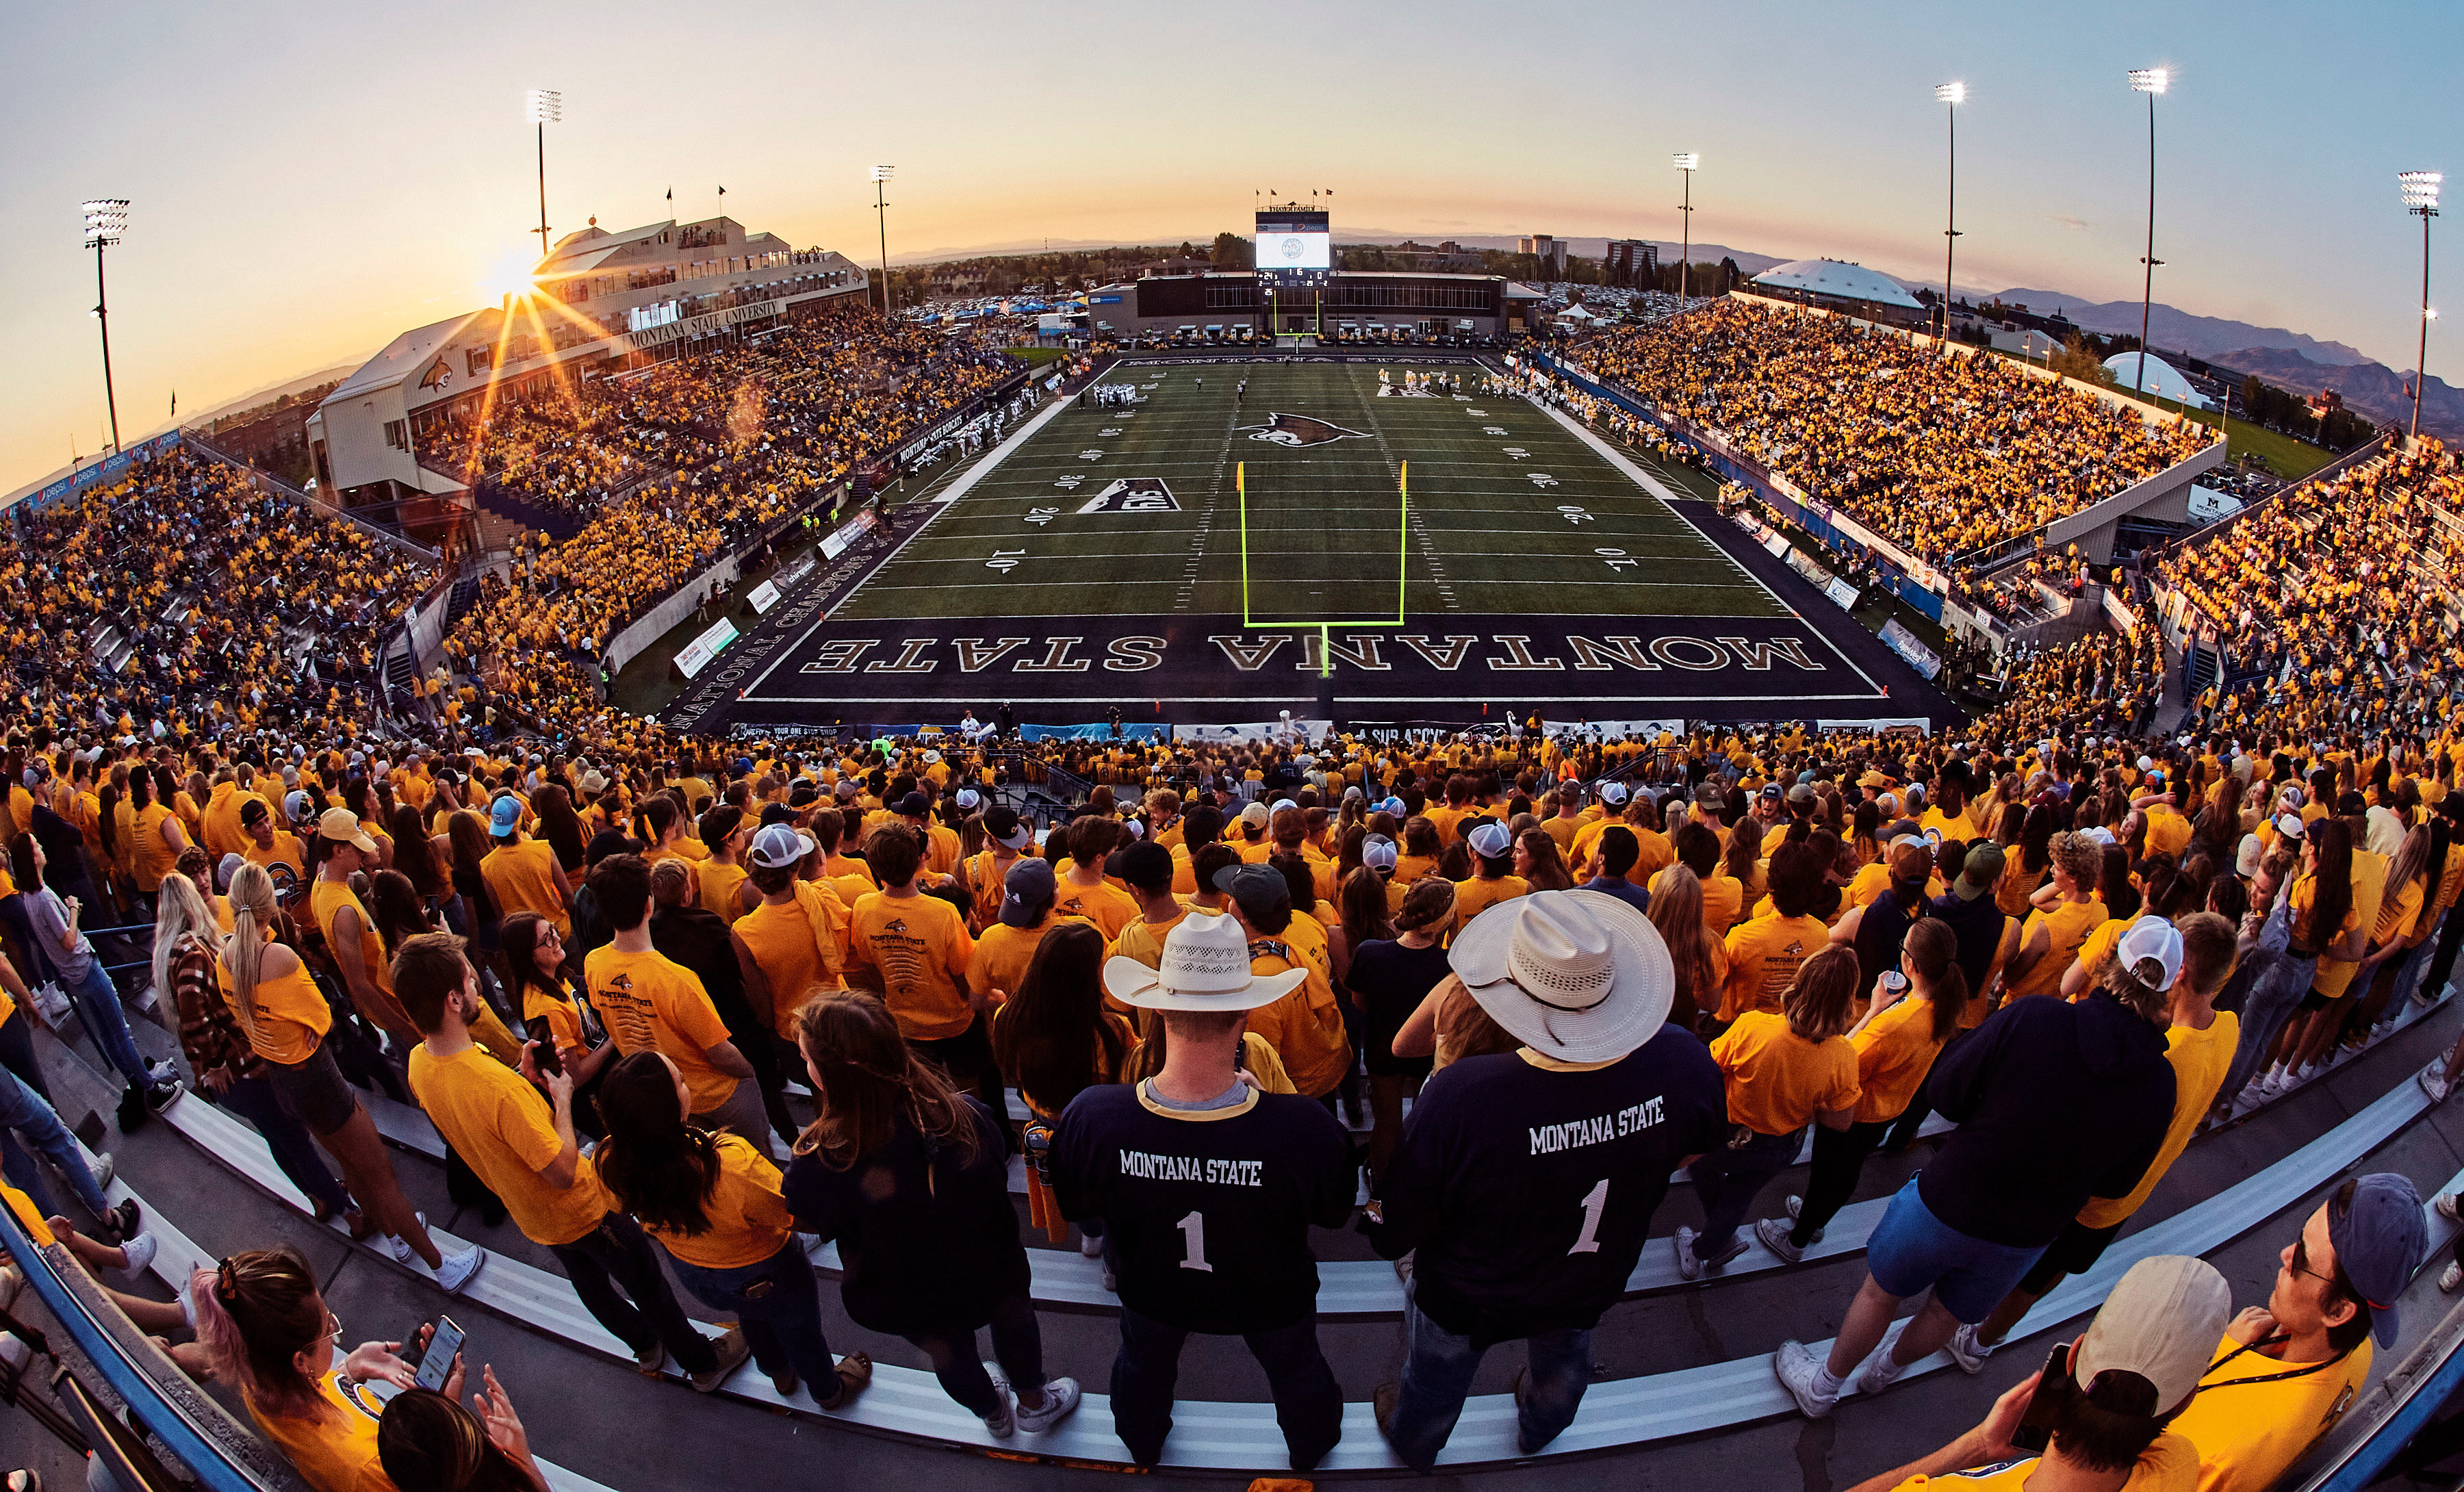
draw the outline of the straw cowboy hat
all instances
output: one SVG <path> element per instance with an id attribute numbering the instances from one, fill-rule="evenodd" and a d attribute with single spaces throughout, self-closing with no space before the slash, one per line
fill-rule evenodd
<path id="1" fill-rule="evenodd" d="M 1490 907 L 1459 931 L 1451 949 L 1450 964 L 1483 1010 L 1512 1035 L 1542 1055 L 1572 1063 L 1602 1063 L 1627 1055 L 1656 1035 L 1670 1015 L 1674 992 L 1674 967 L 1659 932 L 1641 912 L 1617 897 L 1586 890 L 1543 890 Z"/>
<path id="2" fill-rule="evenodd" d="M 1270 1004 L 1306 980 L 1306 967 L 1269 976 L 1251 976 L 1248 944 L 1237 917 L 1193 911 L 1169 931 L 1157 969 L 1119 954 L 1106 960 L 1102 980 L 1109 994 L 1130 1005 L 1157 1010 L 1243 1012 Z"/>

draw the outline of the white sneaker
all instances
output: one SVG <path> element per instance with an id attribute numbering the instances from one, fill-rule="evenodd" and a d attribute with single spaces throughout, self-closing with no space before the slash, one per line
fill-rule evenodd
<path id="1" fill-rule="evenodd" d="M 2458 1195 L 2453 1193 L 2446 1193 L 2435 1196 L 2432 1205 L 2438 1215 L 2452 1220 L 2464 1220 L 2459 1218 Z"/>
<path id="2" fill-rule="evenodd" d="M 479 1271 L 486 1261 L 486 1251 L 474 1245 L 459 1253 L 445 1256 L 435 1274 L 436 1281 L 448 1294 L 458 1294 Z"/>
<path id="3" fill-rule="evenodd" d="M 1082 1234 L 1078 1245 L 1078 1250 L 1083 1257 L 1090 1259 L 1102 1258 L 1103 1253 L 1103 1241 L 1100 1238 L 1089 1237 Z"/>
<path id="4" fill-rule="evenodd" d="M 417 1254 L 405 1239 L 398 1235 L 386 1235 L 385 1240 L 386 1245 L 397 1262 L 406 1265 L 415 1266 L 417 1262 Z M 415 1218 L 424 1230 L 426 1223 L 424 1212 L 415 1212 Z"/>
<path id="5" fill-rule="evenodd" d="M 1997 1344 L 1984 1343 L 1979 1339 L 1975 1326 L 1962 1324 L 1947 1344 L 1947 1352 L 1963 1371 L 1971 1375 L 1979 1373 Z"/>
<path id="6" fill-rule="evenodd" d="M 1788 1222 L 1778 1218 L 1760 1218 L 1753 1223 L 1753 1232 L 1765 1248 L 1783 1261 L 1791 1264 L 1802 1262 L 1803 1250 L 1793 1243 L 1792 1236 L 1793 1230 Z"/>
<path id="7" fill-rule="evenodd" d="M 2438 1285 L 2442 1292 L 2453 1293 L 2464 1286 L 2464 1265 L 2451 1262 L 2439 1277 Z"/>
<path id="8" fill-rule="evenodd" d="M 1774 1375 L 1791 1393 L 1802 1413 L 1811 1420 L 1828 1417 L 1837 1402 L 1837 1393 L 1822 1394 L 1817 1379 L 1824 1370 L 1824 1363 L 1804 1344 L 1792 1340 L 1783 1342 L 1774 1354 L 1773 1365 Z"/>
<path id="9" fill-rule="evenodd" d="M 2258 1097 L 2261 1102 L 2270 1101 L 2281 1095 L 2293 1081 L 2281 1066 L 2270 1069 L 2258 1083 Z"/>
<path id="10" fill-rule="evenodd" d="M 180 1072 L 175 1064 L 167 1061 L 159 1061 L 148 1064 L 146 1068 L 150 1083 L 154 1086 L 164 1086 L 180 1081 Z"/>
<path id="11" fill-rule="evenodd" d="M 1018 1428 L 1031 1434 L 1041 1434 L 1077 1409 L 1081 1396 L 1080 1387 L 1073 1377 L 1047 1378 L 1044 1386 L 1045 1403 L 1041 1408 L 1031 1411 L 1022 1407 L 1015 1408 L 1015 1416 Z"/>
<path id="12" fill-rule="evenodd" d="M 1010 1438 L 1017 1427 L 1017 1412 L 1011 1387 L 1002 1369 L 996 1363 L 983 1363 L 983 1367 L 991 1380 L 999 1406 L 995 1415 L 981 1416 L 988 1434 L 999 1439 Z"/>
<path id="13" fill-rule="evenodd" d="M 2444 1103 L 2451 1090 L 2451 1085 L 2443 1072 L 2441 1064 L 2434 1062 L 2416 1075 L 2418 1084 L 2433 1103 Z"/>
<path id="14" fill-rule="evenodd" d="M 105 1152 L 96 1156 L 89 1167 L 98 1190 L 108 1189 L 116 1173 L 116 1160 L 113 1152 Z"/>
<path id="15" fill-rule="evenodd" d="M 1680 1225 L 1672 1236 L 1672 1242 L 1682 1281 L 1698 1282 L 1702 1274 L 1702 1263 L 1693 1247 L 1696 1235 L 1694 1228 Z"/>
<path id="16" fill-rule="evenodd" d="M 157 1256 L 160 1244 L 151 1233 L 142 1233 L 123 1241 L 121 1246 L 126 1258 L 125 1270 L 134 1277 L 143 1275 Z"/>
<path id="17" fill-rule="evenodd" d="M 1855 1381 L 1857 1392 L 1867 1396 L 1878 1394 L 1891 1386 L 1905 1370 L 1892 1359 L 1892 1352 L 1905 1330 L 1908 1318 L 1894 1323 L 1860 1370 Z"/>
<path id="18" fill-rule="evenodd" d="M 1792 1223 L 1801 1220 L 1803 1198 L 1798 1196 L 1790 1196 L 1786 1200 L 1786 1212 Z M 1817 1243 L 1822 1241 L 1827 1233 L 1827 1228 L 1817 1228 L 1812 1236 L 1812 1243 Z"/>

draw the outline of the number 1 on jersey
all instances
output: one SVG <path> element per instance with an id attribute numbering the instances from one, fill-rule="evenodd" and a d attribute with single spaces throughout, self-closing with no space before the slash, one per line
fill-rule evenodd
<path id="1" fill-rule="evenodd" d="M 1186 1256 L 1179 1263 L 1182 1268 L 1212 1272 L 1212 1265 L 1205 1259 L 1202 1213 L 1194 1210 L 1175 1225 L 1185 1235 Z"/>
<path id="2" fill-rule="evenodd" d="M 1581 1199 L 1584 1220 L 1577 1240 L 1567 1252 L 1571 1254 L 1599 1251 L 1597 1239 L 1610 1181 L 1603 1177 Z"/>

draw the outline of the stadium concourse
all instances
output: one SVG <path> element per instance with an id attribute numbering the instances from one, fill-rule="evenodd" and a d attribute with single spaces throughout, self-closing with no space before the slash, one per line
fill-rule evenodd
<path id="1" fill-rule="evenodd" d="M 185 451 L 28 517 L 2 581 L 11 652 L 1 1093 L 19 1321 L 62 1324 L 100 1281 L 158 1393 L 278 1450 L 317 1489 L 535 1484 L 573 1491 L 834 1472 L 943 1478 L 1011 1485 L 1146 1464 L 1216 1480 L 1437 1466 L 1502 1484 L 1588 1477 L 1875 1485 L 2026 1457 L 1995 1401 L 2097 1317 L 2036 1407 L 2068 1476 L 2262 1488 L 2379 1435 L 2407 1358 L 2454 1349 L 2442 1279 L 2464 1153 L 2448 1097 L 2464 840 L 2447 572 L 2458 466 L 2434 441 L 2377 454 L 2140 560 L 2130 628 L 2006 653 L 2007 700 L 1971 720 L 1909 700 L 1847 612 L 1785 600 L 1798 574 L 1669 480 L 1683 442 L 1520 367 L 1367 362 L 1076 365 L 1043 411 L 1008 402 L 1004 356 L 850 314 L 835 337 L 907 369 L 896 390 L 793 378 L 777 341 L 667 365 L 661 398 L 735 414 L 712 447 L 622 492 L 568 443 L 639 453 L 638 404 L 537 408 L 474 441 L 487 468 L 584 521 L 490 558 L 421 555 Z M 958 661 L 1135 656 L 1075 623 L 1141 579 L 1126 606 L 1231 661 L 1342 663 L 1340 701 L 1377 672 L 1561 658 L 1597 692 L 1463 691 L 1629 722 L 1595 732 L 1296 731 L 1314 691 L 1191 683 L 1259 727 L 1225 740 L 1124 731 L 1029 741 L 982 695 L 937 691 Z M 781 660 L 910 663 L 914 688 L 847 701 L 850 719 L 940 726 L 888 735 L 625 714 L 598 692 L 613 645 L 726 555 L 820 530 L 843 476 L 935 441 L 974 446 L 779 608 L 813 632 Z M 2007 538 L 1954 514 L 1967 455 L 1943 442 L 1865 439 L 1903 411 L 1821 404 L 1785 357 L 1723 372 L 1865 452 L 1844 490 L 1815 461 L 1796 479 L 1871 527 L 1938 509 L 1931 551 Z M 2098 502 L 2178 453 L 2046 391 L 1981 381 L 1955 398 L 2023 401 L 2005 456 L 2084 478 L 2023 518 Z M 387 1348 L 448 1314 L 505 1401 L 466 1433 Z M 395 617 L 469 581 L 437 681 L 396 691 L 378 663 Z M 1872 686 L 1830 730 L 1809 679 Z M 2177 639 L 2233 634 L 2195 692 Z M 1731 337 L 1719 305 L 1638 335 Z M 1862 338 L 1820 350 L 1846 374 L 1899 354 Z M 1722 698 L 1667 688 L 1719 650 Z M 1054 575 L 964 564 L 1009 548 Z"/>

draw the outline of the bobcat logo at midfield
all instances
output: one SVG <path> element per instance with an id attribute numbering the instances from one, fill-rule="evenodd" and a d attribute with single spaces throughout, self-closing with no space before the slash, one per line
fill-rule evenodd
<path id="1" fill-rule="evenodd" d="M 1271 414 L 1264 427 L 1242 427 L 1253 441 L 1268 442 L 1294 449 L 1313 447 L 1331 443 L 1346 438 L 1367 438 L 1364 432 L 1351 430 L 1314 417 L 1276 412 Z"/>
<path id="2" fill-rule="evenodd" d="M 1156 476 L 1115 479 L 1076 509 L 1077 514 L 1120 513 L 1156 513 L 1180 511 L 1179 505 L 1164 481 Z"/>

